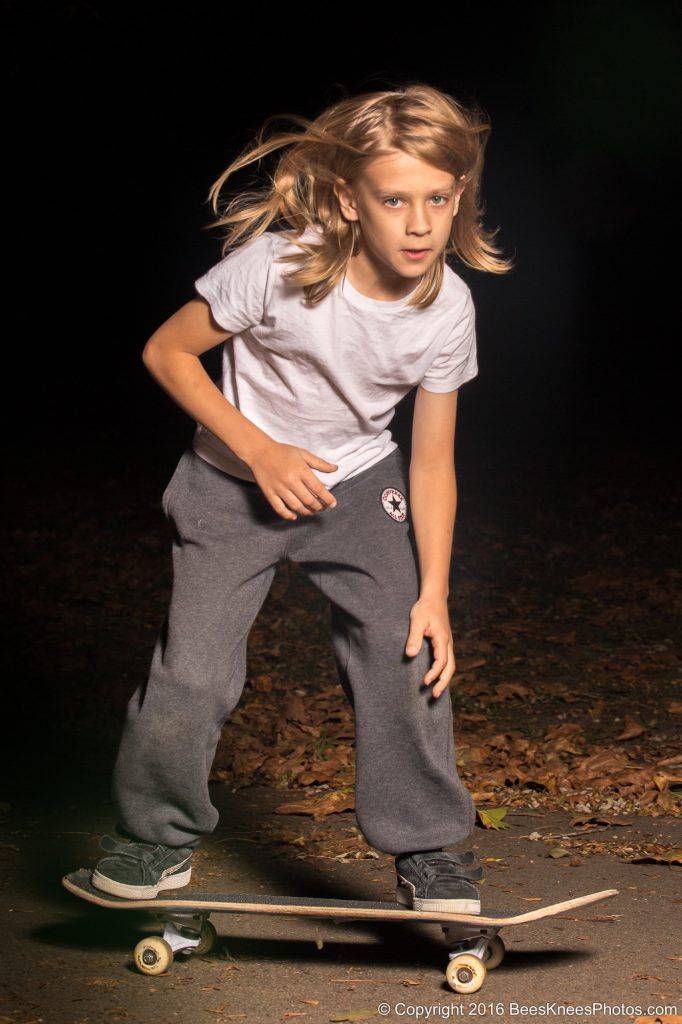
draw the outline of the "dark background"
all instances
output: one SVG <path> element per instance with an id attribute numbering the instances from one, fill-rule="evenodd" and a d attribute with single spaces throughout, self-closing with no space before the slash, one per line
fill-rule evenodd
<path id="1" fill-rule="evenodd" d="M 363 11 L 306 9 L 239 11 L 225 4 L 111 4 L 78 2 L 35 5 L 4 3 L 5 142 L 6 346 L 4 461 L 9 487 L 5 510 L 9 518 L 6 652 L 13 685 L 11 727 L 25 714 L 46 737 L 61 729 L 121 640 L 115 628 L 129 611 L 125 592 L 106 620 L 98 620 L 75 677 L 59 644 L 73 627 L 59 614 L 74 585 L 91 573 L 101 580 L 127 555 L 131 508 L 144 508 L 143 532 L 165 544 L 159 498 L 194 425 L 150 377 L 139 359 L 144 343 L 158 325 L 193 296 L 193 281 L 219 258 L 219 236 L 205 229 L 212 216 L 205 199 L 210 185 L 269 115 L 288 111 L 312 118 L 341 96 L 422 80 L 487 110 L 493 125 L 484 177 L 487 227 L 499 227 L 498 242 L 517 267 L 502 277 L 453 264 L 472 288 L 477 308 L 479 375 L 460 395 L 457 453 L 464 502 L 470 481 L 489 512 L 512 488 L 568 525 L 572 508 L 555 504 L 584 479 L 603 480 L 667 515 L 677 486 L 678 326 L 677 239 L 680 35 L 675 4 L 583 2 Z M 407 446 L 412 395 L 399 408 L 395 437 Z M 151 654 L 151 633 L 141 639 L 138 674 Z M 143 604 L 146 581 L 133 581 L 131 593 Z M 205 363 L 217 375 L 217 349 Z M 153 629 L 163 602 L 148 616 Z"/>
<path id="2" fill-rule="evenodd" d="M 473 289 L 477 305 L 481 377 L 461 395 L 466 427 L 462 445 L 483 444 L 491 454 L 504 442 L 511 452 L 528 443 L 596 439 L 605 458 L 615 449 L 666 444 L 676 410 L 677 380 L 670 361 L 676 349 L 676 320 L 664 320 L 666 307 L 677 291 L 671 253 L 679 187 L 674 146 L 679 145 L 680 39 L 674 5 L 625 2 L 484 5 L 472 13 L 390 14 L 321 30 L 312 10 L 272 24 L 263 12 L 244 26 L 221 4 L 123 5 L 77 2 L 39 6 L 4 4 L 8 25 L 3 60 L 10 102 L 5 124 L 11 178 L 5 212 L 17 233 L 16 289 L 27 297 L 18 309 L 24 327 L 11 344 L 30 375 L 16 379 L 23 394 L 19 446 L 85 436 L 114 436 L 127 446 L 142 434 L 160 445 L 187 437 L 191 424 L 148 375 L 138 358 L 147 336 L 193 294 L 191 282 L 220 257 L 218 233 L 209 231 L 208 187 L 269 114 L 291 111 L 311 118 L 340 96 L 421 79 L 486 109 L 493 123 L 484 181 L 488 227 L 499 227 L 499 244 L 517 261 L 514 272 L 503 278 L 457 266 Z"/>

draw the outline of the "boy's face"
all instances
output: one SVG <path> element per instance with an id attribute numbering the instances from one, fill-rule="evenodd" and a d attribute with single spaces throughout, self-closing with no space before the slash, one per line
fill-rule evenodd
<path id="1" fill-rule="evenodd" d="M 363 175 L 353 190 L 340 178 L 333 187 L 346 220 L 360 221 L 362 236 L 362 251 L 355 259 L 358 276 L 384 283 L 388 286 L 399 284 L 398 278 L 409 279 L 421 277 L 438 258 L 448 243 L 452 225 L 465 184 L 452 175 L 408 154 L 398 152 L 389 156 L 378 157 L 367 164 Z M 412 255 L 408 250 L 427 250 L 419 255 Z"/>

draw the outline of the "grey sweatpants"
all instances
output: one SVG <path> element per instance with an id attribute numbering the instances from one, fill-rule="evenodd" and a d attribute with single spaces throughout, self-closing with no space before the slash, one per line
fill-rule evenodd
<path id="1" fill-rule="evenodd" d="M 175 846 L 195 845 L 215 828 L 220 817 L 209 796 L 208 778 L 223 724 L 240 699 L 246 676 L 247 636 L 266 597 L 280 559 L 293 559 L 330 601 L 333 651 L 342 686 L 354 711 L 356 739 L 356 820 L 368 843 L 382 852 L 397 854 L 455 844 L 471 835 L 476 806 L 456 770 L 451 699 L 447 690 L 437 699 L 422 681 L 434 658 L 427 638 L 416 656 L 405 655 L 411 606 L 419 597 L 418 559 L 409 513 L 409 476 L 401 449 L 332 488 L 339 505 L 288 521 L 274 511 L 257 484 L 239 480 L 210 465 L 189 447 L 182 455 L 161 501 L 173 529 L 173 590 L 167 614 L 157 638 L 149 675 L 130 699 L 113 774 L 112 794 L 120 826 L 138 839 Z"/>

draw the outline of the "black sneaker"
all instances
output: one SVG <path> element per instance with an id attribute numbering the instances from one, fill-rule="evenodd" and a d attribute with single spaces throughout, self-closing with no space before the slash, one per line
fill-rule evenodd
<path id="1" fill-rule="evenodd" d="M 481 910 L 480 893 L 472 880 L 480 880 L 483 876 L 482 866 L 473 867 L 474 859 L 473 850 L 462 853 L 449 853 L 442 850 L 430 850 L 399 855 L 395 861 L 397 876 L 397 902 L 416 910 L 454 912 L 470 914 L 479 914 Z"/>
<path id="2" fill-rule="evenodd" d="M 107 835 L 100 840 L 100 847 L 113 854 L 100 860 L 92 872 L 91 882 L 94 887 L 114 895 L 131 899 L 142 899 L 153 898 L 162 890 L 179 888 L 188 884 L 191 877 L 190 861 L 193 851 L 193 847 L 174 847 L 143 842 L 120 842 Z"/>

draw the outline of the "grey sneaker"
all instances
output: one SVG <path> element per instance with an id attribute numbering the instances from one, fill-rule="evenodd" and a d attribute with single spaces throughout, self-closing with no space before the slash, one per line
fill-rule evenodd
<path id="1" fill-rule="evenodd" d="M 113 855 L 102 858 L 92 871 L 91 882 L 93 886 L 113 895 L 131 899 L 142 899 L 153 898 L 162 890 L 179 888 L 188 884 L 191 877 L 190 861 L 193 851 L 193 847 L 174 847 L 143 842 L 120 842 L 107 835 L 100 840 L 100 847 Z"/>
<path id="2" fill-rule="evenodd" d="M 473 851 L 453 854 L 442 850 L 430 850 L 399 855 L 395 861 L 397 876 L 397 902 L 416 910 L 454 912 L 470 914 L 479 914 L 481 910 L 480 893 L 472 880 L 480 880 L 483 876 L 482 866 L 473 867 L 474 859 Z"/>

